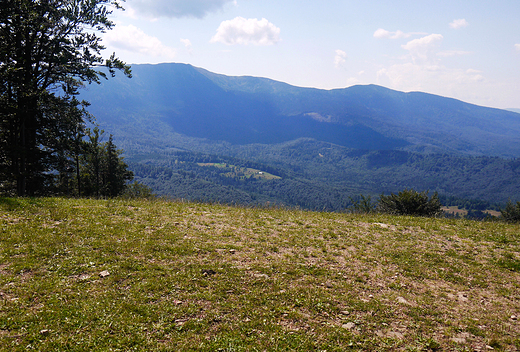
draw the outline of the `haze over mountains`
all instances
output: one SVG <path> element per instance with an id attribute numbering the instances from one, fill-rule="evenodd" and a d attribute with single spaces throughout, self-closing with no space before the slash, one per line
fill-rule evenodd
<path id="1" fill-rule="evenodd" d="M 157 65 L 133 65 L 133 79 L 118 77 L 104 82 L 99 86 L 90 86 L 83 96 L 92 103 L 91 111 L 103 123 L 119 125 L 132 121 L 156 123 L 158 119 L 167 125 L 171 131 L 193 137 L 224 141 L 234 144 L 247 144 L 256 143 L 271 144 L 307 137 L 348 147 L 367 149 L 400 149 L 418 151 L 442 152 L 509 157 L 520 156 L 520 115 L 514 112 L 482 107 L 447 98 L 418 92 L 404 93 L 373 85 L 331 90 L 293 87 L 287 84 L 262 78 L 248 77 L 229 77 L 184 64 L 161 64 Z"/>
<path id="2" fill-rule="evenodd" d="M 107 132 L 113 133 L 119 146 L 124 148 L 130 162 L 163 167 L 173 160 L 180 160 L 175 152 L 198 153 L 199 159 L 204 154 L 260 163 L 266 167 L 277 167 L 279 172 L 286 174 L 285 180 L 298 178 L 302 182 L 334 190 L 337 194 L 348 193 L 394 191 L 399 187 L 426 187 L 460 197 L 478 198 L 503 202 L 505 195 L 491 197 L 489 193 L 462 191 L 445 186 L 451 181 L 439 176 L 438 181 L 424 182 L 424 177 L 435 178 L 435 172 L 416 170 L 418 181 L 388 180 L 388 188 L 370 187 L 360 176 L 348 184 L 333 182 L 346 170 L 336 168 L 356 153 L 358 163 L 355 168 L 376 175 L 361 163 L 362 158 L 379 152 L 386 153 L 394 165 L 391 172 L 404 175 L 403 165 L 418 155 L 425 158 L 456 159 L 459 166 L 452 166 L 453 171 L 466 162 L 466 157 L 490 157 L 513 158 L 520 156 L 520 113 L 477 106 L 452 99 L 419 92 L 404 93 L 373 85 L 330 90 L 297 87 L 268 79 L 252 77 L 229 77 L 184 64 L 133 65 L 133 78 L 117 77 L 88 88 L 81 97 L 93 103 L 90 110 Z M 516 167 L 505 165 L 515 160 L 490 159 L 511 171 L 500 183 L 507 183 L 507 193 L 520 189 Z M 303 162 L 306 150 L 323 163 L 327 160 L 330 165 L 323 167 L 324 175 L 306 170 L 306 166 L 320 168 L 312 162 Z M 242 184 L 224 185 L 222 179 L 240 177 L 236 175 L 211 180 L 205 175 L 205 180 L 220 188 L 224 186 L 242 190 L 250 197 L 255 191 L 245 191 Z M 295 159 L 279 151 L 296 147 L 299 156 Z M 341 159 L 328 159 L 325 149 Z M 179 168 L 170 166 L 174 176 L 178 175 Z M 379 170 L 380 177 L 385 178 L 390 173 Z M 157 186 L 157 176 L 153 182 L 143 174 L 143 178 Z M 298 159 L 300 172 L 291 162 Z M 485 176 L 486 188 L 493 179 Z M 284 182 L 269 179 L 267 183 Z M 175 191 L 164 192 L 175 196 Z"/>

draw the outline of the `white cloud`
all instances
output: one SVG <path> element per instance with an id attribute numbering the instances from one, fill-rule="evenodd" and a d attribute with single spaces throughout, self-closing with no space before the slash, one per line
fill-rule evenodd
<path id="1" fill-rule="evenodd" d="M 481 87 L 485 80 L 482 72 L 474 69 L 463 69 L 447 67 L 442 62 L 442 58 L 472 54 L 470 52 L 459 50 L 438 51 L 438 47 L 442 44 L 444 37 L 440 34 L 431 34 L 417 39 L 411 40 L 400 46 L 410 54 L 402 58 L 408 62 L 392 65 L 380 69 L 377 73 L 378 84 L 382 84 L 394 89 L 405 91 L 425 91 L 446 96 L 467 96 L 470 92 L 475 91 L 476 87 Z"/>
<path id="2" fill-rule="evenodd" d="M 387 85 L 391 88 L 403 91 L 423 91 L 446 96 L 457 96 L 471 91 L 475 88 L 475 84 L 485 82 L 485 77 L 475 70 L 466 70 L 451 68 L 437 64 L 430 65 L 426 64 L 405 63 L 391 66 L 387 68 L 380 69 L 377 74 L 379 84 Z"/>
<path id="3" fill-rule="evenodd" d="M 402 46 L 405 50 L 414 51 L 414 50 L 425 49 L 429 48 L 435 45 L 441 41 L 443 40 L 443 36 L 440 34 L 433 34 L 417 39 L 415 39 Z"/>
<path id="4" fill-rule="evenodd" d="M 347 56 L 346 52 L 345 52 L 341 50 L 336 50 L 335 53 L 334 64 L 336 68 L 340 68 L 346 62 Z"/>
<path id="5" fill-rule="evenodd" d="M 516 44 L 514 45 L 516 49 L 516 50 L 520 51 L 520 44 Z"/>
<path id="6" fill-rule="evenodd" d="M 183 43 L 185 47 L 190 54 L 192 53 L 192 49 L 193 49 L 191 41 L 188 39 L 180 39 L 181 43 Z"/>
<path id="7" fill-rule="evenodd" d="M 446 51 L 439 52 L 435 55 L 442 57 L 447 57 L 460 56 L 472 54 L 473 53 L 468 51 L 454 50 L 450 50 Z"/>
<path id="8" fill-rule="evenodd" d="M 475 75 L 470 78 L 476 82 L 482 82 L 486 79 L 481 75 Z"/>
<path id="9" fill-rule="evenodd" d="M 425 35 L 428 33 L 420 32 L 411 32 L 407 33 L 403 32 L 400 30 L 394 31 L 396 32 L 391 32 L 381 28 L 379 28 L 379 29 L 375 31 L 373 35 L 375 38 L 382 39 L 384 38 L 389 39 L 399 39 L 408 38 L 415 35 Z"/>
<path id="10" fill-rule="evenodd" d="M 375 31 L 373 35 L 374 37 L 379 39 L 383 38 L 396 39 L 406 38 L 410 37 L 413 33 L 405 33 L 399 30 L 395 32 L 391 32 L 381 28 L 379 28 L 379 29 Z"/>
<path id="11" fill-rule="evenodd" d="M 361 84 L 361 82 L 358 78 L 354 77 L 351 77 L 347 79 L 346 84 L 347 87 L 355 85 Z"/>
<path id="12" fill-rule="evenodd" d="M 117 48 L 150 56 L 159 57 L 170 60 L 175 57 L 175 49 L 165 46 L 158 38 L 147 35 L 140 29 L 132 25 L 124 26 L 115 26 L 113 30 L 106 33 L 104 39 L 107 45 Z"/>
<path id="13" fill-rule="evenodd" d="M 455 29 L 464 28 L 462 27 L 466 27 L 470 24 L 464 19 L 457 19 L 453 21 L 448 25 L 452 28 Z"/>
<path id="14" fill-rule="evenodd" d="M 241 44 L 245 45 L 249 44 L 260 45 L 272 45 L 280 41 L 280 29 L 263 17 L 262 20 L 254 19 L 246 19 L 242 17 L 236 17 L 235 19 L 222 22 L 217 30 L 217 33 L 212 37 L 211 42 L 220 42 L 229 45 Z"/>
<path id="15" fill-rule="evenodd" d="M 414 62 L 419 60 L 424 61 L 430 61 L 435 48 L 439 46 L 443 39 L 443 36 L 440 34 L 432 34 L 427 36 L 409 41 L 407 44 L 400 46 L 409 52 Z"/>
<path id="16" fill-rule="evenodd" d="M 126 17 L 133 19 L 137 19 L 138 17 L 138 15 L 135 9 L 131 7 L 127 6 L 126 5 L 124 11 L 121 11 L 120 14 L 121 16 Z"/>
<path id="17" fill-rule="evenodd" d="M 127 2 L 129 8 L 133 8 L 141 13 L 147 14 L 156 17 L 169 17 L 173 18 L 190 17 L 202 18 L 208 14 L 208 13 L 217 11 L 223 8 L 226 3 L 236 3 L 236 1 L 230 0 L 128 0 Z"/>

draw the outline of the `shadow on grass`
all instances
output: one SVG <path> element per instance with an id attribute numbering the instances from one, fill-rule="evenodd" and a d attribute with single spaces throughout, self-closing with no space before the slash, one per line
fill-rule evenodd
<path id="1" fill-rule="evenodd" d="M 501 267 L 505 268 L 511 271 L 520 272 L 520 260 L 516 259 L 511 253 L 508 253 L 504 255 L 504 257 L 500 260 L 499 260 L 497 264 Z"/>
<path id="2" fill-rule="evenodd" d="M 41 201 L 39 199 L 35 198 L 16 198 L 0 197 L 0 209 L 7 211 L 11 211 L 26 207 L 28 205 L 34 205 L 38 206 L 41 205 Z"/>

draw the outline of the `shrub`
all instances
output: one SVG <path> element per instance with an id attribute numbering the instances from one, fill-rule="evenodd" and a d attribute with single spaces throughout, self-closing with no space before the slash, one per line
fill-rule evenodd
<path id="1" fill-rule="evenodd" d="M 125 189 L 121 197 L 125 199 L 146 198 L 152 198 L 154 197 L 153 192 L 151 188 L 136 181 L 132 182 L 134 183 L 127 184 Z"/>
<path id="2" fill-rule="evenodd" d="M 517 202 L 516 205 L 510 201 L 509 200 L 505 208 L 501 210 L 501 214 L 503 219 L 507 222 L 513 223 L 517 223 L 520 222 L 520 202 Z"/>
<path id="3" fill-rule="evenodd" d="M 370 195 L 366 196 L 365 196 L 361 194 L 357 199 L 350 197 L 350 200 L 352 204 L 350 210 L 354 213 L 372 213 L 376 211 L 376 204 L 372 202 L 372 199 Z"/>
<path id="4" fill-rule="evenodd" d="M 385 213 L 396 215 L 407 215 L 431 217 L 440 215 L 442 213 L 440 200 L 436 191 L 430 198 L 428 195 L 428 191 L 420 192 L 420 193 L 412 189 L 406 189 L 396 194 L 390 194 L 389 196 L 381 195 L 378 205 L 378 211 Z"/>

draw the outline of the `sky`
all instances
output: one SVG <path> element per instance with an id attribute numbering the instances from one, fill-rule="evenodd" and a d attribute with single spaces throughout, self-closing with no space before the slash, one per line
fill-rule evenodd
<path id="1" fill-rule="evenodd" d="M 297 86 L 327 89 L 343 88 L 359 84 L 375 84 L 404 92 L 420 91 L 457 99 L 474 104 L 498 108 L 520 108 L 520 0 L 514 0 L 288 0 L 127 0 L 123 5 L 125 11 L 114 10 L 111 18 L 115 23 L 113 29 L 103 34 L 106 57 L 113 52 L 124 61 L 130 64 L 171 62 L 184 63 L 229 76 L 248 76 L 265 77 Z"/>

